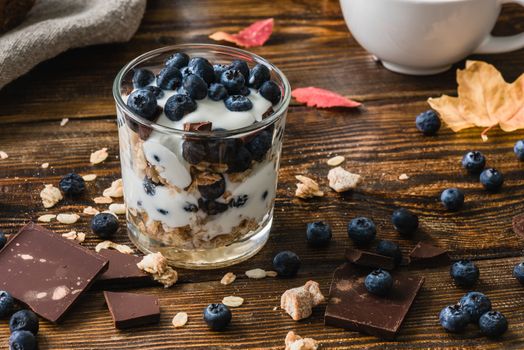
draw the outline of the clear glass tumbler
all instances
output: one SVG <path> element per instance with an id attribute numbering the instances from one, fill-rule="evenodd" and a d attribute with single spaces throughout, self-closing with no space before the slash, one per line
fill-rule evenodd
<path id="1" fill-rule="evenodd" d="M 143 54 L 130 62 L 121 70 L 114 81 L 113 94 L 116 101 L 124 198 L 127 209 L 127 226 L 130 239 L 142 251 L 146 253 L 159 251 L 175 266 L 194 269 L 207 269 L 223 267 L 243 261 L 256 254 L 266 243 L 271 227 L 285 121 L 290 98 L 290 87 L 288 81 L 281 71 L 266 60 L 254 54 L 239 49 L 217 45 L 203 44 L 189 44 L 166 47 Z M 126 106 L 125 99 L 133 89 L 132 77 L 135 68 L 146 68 L 157 74 L 162 67 L 166 58 L 176 52 L 183 52 L 193 57 L 203 57 L 214 63 L 228 64 L 235 59 L 246 60 L 249 65 L 262 64 L 269 68 L 272 80 L 281 88 L 282 99 L 266 112 L 262 120 L 242 128 L 231 130 L 212 130 L 196 125 L 185 130 L 177 129 L 146 120 L 134 113 Z M 209 201 L 202 193 L 213 193 L 218 187 L 221 196 Z"/>

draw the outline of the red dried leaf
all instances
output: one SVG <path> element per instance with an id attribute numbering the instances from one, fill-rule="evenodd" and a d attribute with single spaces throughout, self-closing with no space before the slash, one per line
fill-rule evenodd
<path id="1" fill-rule="evenodd" d="M 323 89 L 314 87 L 308 87 L 304 88 L 298 88 L 293 90 L 291 94 L 298 102 L 305 103 L 310 107 L 326 108 L 333 107 L 347 107 L 351 108 L 360 106 L 361 103 L 354 101 L 343 96 L 328 90 Z"/>
<path id="2" fill-rule="evenodd" d="M 261 46 L 268 40 L 272 33 L 274 24 L 274 18 L 269 18 L 269 19 L 257 21 L 236 34 L 231 34 L 221 31 L 213 33 L 208 37 L 216 41 L 220 41 L 222 40 L 234 43 L 242 47 L 252 47 Z"/>

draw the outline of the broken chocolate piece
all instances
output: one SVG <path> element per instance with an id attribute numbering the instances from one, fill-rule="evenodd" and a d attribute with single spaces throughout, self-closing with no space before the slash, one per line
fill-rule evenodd
<path id="1" fill-rule="evenodd" d="M 107 286 L 116 287 L 130 287 L 128 286 L 139 287 L 157 284 L 153 280 L 150 275 L 138 268 L 137 265 L 143 258 L 128 254 L 124 254 L 115 250 L 103 249 L 98 253 L 109 260 L 109 268 L 101 275 L 99 277 L 95 283 L 96 287 L 102 287 L 106 288 Z"/>
<path id="2" fill-rule="evenodd" d="M 33 223 L 29 223 L 20 230 L 6 245 L 0 253 L 0 289 L 5 290 L 12 294 L 15 298 L 29 306 L 35 313 L 52 322 L 58 322 L 84 291 L 88 289 L 97 276 L 106 270 L 108 263 L 107 259 L 61 236 Z"/>
<path id="3" fill-rule="evenodd" d="M 443 249 L 423 242 L 419 242 L 413 249 L 409 255 L 410 259 L 410 264 L 414 264 L 424 266 L 434 266 L 449 265 L 451 261 L 449 255 L 447 251 Z"/>
<path id="4" fill-rule="evenodd" d="M 153 296 L 141 294 L 121 292 L 114 292 L 104 291 L 104 296 L 114 322 L 115 328 L 122 329 L 134 327 L 154 323 L 158 323 L 160 319 L 160 311 L 158 298 Z"/>
<path id="5" fill-rule="evenodd" d="M 325 324 L 350 330 L 357 331 L 377 336 L 386 339 L 393 339 L 398 332 L 414 300 L 424 281 L 424 278 L 398 273 L 393 274 L 394 284 L 387 296 L 383 297 L 375 296 L 367 291 L 364 284 L 364 280 L 369 270 L 346 263 L 335 270 L 330 290 L 328 303 L 325 313 Z"/>
<path id="6" fill-rule="evenodd" d="M 395 263 L 393 258 L 386 256 L 374 253 L 352 248 L 347 248 L 345 252 L 345 256 L 346 260 L 356 265 L 373 268 L 381 268 L 387 270 L 391 270 L 395 268 Z"/>
<path id="7" fill-rule="evenodd" d="M 512 224 L 514 233 L 523 238 L 524 238 L 524 214 L 521 214 L 514 217 L 513 216 Z"/>
<path id="8" fill-rule="evenodd" d="M 205 131 L 211 131 L 212 129 L 212 123 L 210 122 L 197 122 L 193 123 L 184 123 L 183 128 L 184 126 L 184 131 L 198 131 L 196 132 Z"/>

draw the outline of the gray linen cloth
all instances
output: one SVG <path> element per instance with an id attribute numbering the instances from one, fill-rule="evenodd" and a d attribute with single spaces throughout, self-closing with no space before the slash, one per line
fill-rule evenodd
<path id="1" fill-rule="evenodd" d="M 27 17 L 21 24 L 0 36 L 0 89 L 11 81 L 24 74 L 39 63 L 72 48 L 104 43 L 128 41 L 137 30 L 145 10 L 146 0 L 37 0 Z"/>

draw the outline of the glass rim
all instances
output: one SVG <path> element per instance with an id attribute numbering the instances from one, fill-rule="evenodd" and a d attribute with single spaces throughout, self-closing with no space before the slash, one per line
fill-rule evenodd
<path id="1" fill-rule="evenodd" d="M 170 45 L 146 52 L 133 59 L 120 70 L 114 80 L 112 90 L 113 96 L 117 106 L 125 111 L 135 122 L 165 134 L 176 134 L 199 137 L 226 137 L 255 131 L 272 124 L 279 119 L 286 113 L 291 97 L 291 88 L 287 78 L 280 69 L 264 58 L 248 51 L 228 46 L 215 44 L 197 43 Z M 257 63 L 262 63 L 267 66 L 278 76 L 282 83 L 283 87 L 283 97 L 279 103 L 274 107 L 271 114 L 260 121 L 244 127 L 230 130 L 204 131 L 187 131 L 159 124 L 148 120 L 134 113 L 124 102 L 121 95 L 120 89 L 123 77 L 138 64 L 146 61 L 150 58 L 159 54 L 177 50 L 182 51 L 185 49 L 196 49 L 194 48 L 211 49 L 231 53 L 235 53 L 250 58 Z"/>

